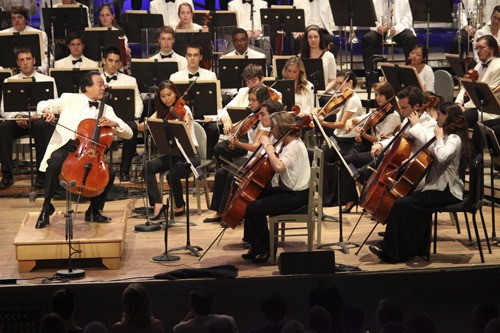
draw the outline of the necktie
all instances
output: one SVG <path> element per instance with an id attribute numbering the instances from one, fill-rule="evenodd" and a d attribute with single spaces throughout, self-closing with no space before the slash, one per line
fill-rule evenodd
<path id="1" fill-rule="evenodd" d="M 197 73 L 193 74 L 188 73 L 188 78 L 190 79 L 194 77 L 199 77 L 200 75 L 198 71 Z"/>
<path id="2" fill-rule="evenodd" d="M 91 108 L 93 106 L 96 108 L 100 107 L 99 106 L 99 102 L 97 101 L 89 101 L 89 107 Z"/>
<path id="3" fill-rule="evenodd" d="M 106 78 L 106 82 L 108 83 L 113 80 L 117 80 L 117 75 L 115 75 L 108 77 L 107 75 Z"/>
<path id="4" fill-rule="evenodd" d="M 73 65 L 79 62 L 81 63 L 82 61 L 82 59 L 80 58 L 76 60 L 72 60 L 72 63 Z"/>
<path id="5" fill-rule="evenodd" d="M 173 53 L 171 53 L 167 55 L 160 54 L 161 58 L 161 59 L 168 58 L 172 58 Z"/>

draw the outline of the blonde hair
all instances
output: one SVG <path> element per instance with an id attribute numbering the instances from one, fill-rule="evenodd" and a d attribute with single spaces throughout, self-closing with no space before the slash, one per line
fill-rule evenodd
<path id="1" fill-rule="evenodd" d="M 288 77 L 287 70 L 288 66 L 293 65 L 297 66 L 298 70 L 300 71 L 300 75 L 298 81 L 297 87 L 295 92 L 299 94 L 308 90 L 308 83 L 305 66 L 303 62 L 299 57 L 295 56 L 288 60 L 283 68 L 282 75 L 284 79 L 288 79 Z"/>
<path id="2" fill-rule="evenodd" d="M 284 135 L 293 127 L 297 125 L 294 118 L 289 112 L 283 111 L 275 112 L 270 115 L 271 126 L 272 130 L 276 130 L 278 135 L 277 139 L 281 138 Z M 288 134 L 291 136 L 298 137 L 301 135 L 301 131 L 292 131 Z"/>

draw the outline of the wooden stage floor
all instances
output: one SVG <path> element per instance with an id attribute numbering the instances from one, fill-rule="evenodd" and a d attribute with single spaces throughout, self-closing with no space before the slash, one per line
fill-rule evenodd
<path id="1" fill-rule="evenodd" d="M 180 260 L 166 263 L 156 263 L 151 260 L 153 256 L 161 255 L 165 250 L 164 231 L 145 233 L 134 232 L 134 226 L 146 221 L 142 218 L 138 218 L 131 212 L 126 223 L 124 244 L 119 269 L 108 269 L 96 262 L 74 260 L 74 267 L 85 269 L 86 277 L 77 282 L 128 280 L 145 280 L 157 274 L 181 268 L 199 268 L 231 263 L 239 268 L 239 277 L 267 277 L 279 274 L 278 266 L 270 264 L 261 265 L 245 262 L 240 256 L 247 251 L 242 248 L 242 240 L 243 228 L 227 229 L 220 243 L 214 245 L 201 261 L 187 251 L 178 251 L 173 254 L 180 256 Z M 438 253 L 431 256 L 431 263 L 419 258 L 406 263 L 396 264 L 382 264 L 365 246 L 358 255 L 353 254 L 357 249 L 351 248 L 349 254 L 344 254 L 335 246 L 327 247 L 335 250 L 335 263 L 358 267 L 363 271 L 418 270 L 441 268 L 470 267 L 480 265 L 500 265 L 500 250 L 498 245 L 492 245 L 493 254 L 489 254 L 483 241 L 486 264 L 481 264 L 477 246 L 467 246 L 468 240 L 463 215 L 459 216 L 462 233 L 458 235 L 455 227 L 451 222 L 448 214 L 441 214 L 439 218 L 438 235 Z M 19 273 L 15 249 L 13 243 L 27 213 L 40 211 L 43 200 L 39 198 L 34 202 L 30 202 L 26 196 L 18 198 L 0 198 L 2 213 L 0 219 L 0 254 L 2 261 L 0 268 L 0 278 L 18 278 L 17 284 L 40 284 L 43 279 L 52 276 L 57 269 L 67 268 L 67 260 L 51 261 L 39 261 L 31 272 Z M 196 202 L 191 195 L 190 205 L 191 209 L 190 220 L 197 225 L 190 228 L 191 244 L 199 246 L 205 250 L 223 229 L 217 224 L 211 223 L 203 223 L 203 219 L 211 215 L 202 199 L 202 215 L 196 213 Z M 184 216 L 176 219 L 177 223 L 168 230 L 168 249 L 186 246 L 186 220 Z M 105 211 L 112 212 L 125 211 L 134 207 L 145 206 L 142 198 L 128 199 L 108 202 L 105 207 Z M 339 241 L 339 223 L 327 221 L 322 223 L 322 243 L 332 243 Z M 375 223 L 364 216 L 350 241 L 360 244 Z M 278 249 L 278 253 L 307 250 L 305 237 L 296 237 L 291 239 Z M 344 214 L 343 232 L 345 241 L 361 213 Z M 75 229 L 83 224 L 83 213 L 88 206 L 85 202 L 79 205 L 79 214 L 75 223 Z M 491 237 L 491 208 L 486 206 L 484 210 L 488 231 Z M 385 228 L 379 225 L 368 244 L 375 244 L 382 238 L 375 234 Z M 57 200 L 53 202 L 57 211 L 65 211 L 65 201 Z M 326 214 L 337 215 L 338 207 L 324 208 Z M 33 228 L 33 233 L 43 232 Z M 48 227 L 55 228 L 54 224 Z"/>

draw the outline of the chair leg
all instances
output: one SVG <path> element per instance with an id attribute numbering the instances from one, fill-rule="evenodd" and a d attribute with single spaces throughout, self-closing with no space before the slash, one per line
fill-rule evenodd
<path id="1" fill-rule="evenodd" d="M 464 216 L 466 224 L 468 234 L 469 242 L 472 242 L 472 238 L 470 229 L 469 222 L 467 215 L 468 214 L 464 212 Z"/>
<path id="2" fill-rule="evenodd" d="M 484 263 L 485 263 L 484 257 L 482 249 L 481 242 L 477 225 L 475 213 L 473 213 L 472 216 L 473 221 L 473 225 L 476 236 L 478 248 L 480 254 L 481 262 Z"/>
<path id="3" fill-rule="evenodd" d="M 365 239 L 355 254 L 357 255 L 368 240 L 371 235 L 377 226 L 378 226 L 379 222 L 376 222 L 375 226 L 374 226 Z"/>
<path id="4" fill-rule="evenodd" d="M 271 261 L 274 265 L 276 262 L 276 253 L 274 252 L 275 244 L 275 240 L 277 236 L 276 223 L 275 223 L 271 220 L 269 223 L 269 237 L 271 256 Z"/>
<path id="5" fill-rule="evenodd" d="M 208 179 L 206 175 L 206 171 L 205 169 L 204 183 L 205 198 L 206 200 L 207 210 L 210 206 L 209 192 L 208 185 Z"/>
<path id="6" fill-rule="evenodd" d="M 435 213 L 434 226 L 434 234 L 433 249 L 433 253 L 436 254 L 437 250 L 437 213 Z"/>
<path id="7" fill-rule="evenodd" d="M 461 234 L 461 231 L 459 222 L 458 217 L 456 213 L 457 212 L 449 212 L 451 221 L 455 224 L 457 230 L 457 234 Z"/>
<path id="8" fill-rule="evenodd" d="M 492 252 L 489 239 L 487 232 L 487 229 L 485 223 L 482 207 L 478 210 L 480 211 L 480 215 L 484 232 L 486 241 L 489 254 L 492 254 Z M 491 208 L 494 209 L 494 206 Z"/>
<path id="9" fill-rule="evenodd" d="M 281 223 L 280 238 L 280 242 L 283 243 L 285 242 L 285 230 L 286 226 L 284 222 Z"/>

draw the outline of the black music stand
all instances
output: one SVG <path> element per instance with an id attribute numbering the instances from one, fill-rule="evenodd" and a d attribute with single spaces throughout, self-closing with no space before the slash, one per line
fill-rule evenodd
<path id="1" fill-rule="evenodd" d="M 448 0 L 409 0 L 413 19 L 414 22 L 427 22 L 426 33 L 426 46 L 429 50 L 430 22 L 449 23 L 453 23 L 453 19 L 451 14 L 453 11 L 452 2 Z"/>
<path id="2" fill-rule="evenodd" d="M 36 109 L 38 102 L 54 98 L 54 82 L 36 82 L 31 79 L 23 79 L 10 82 L 3 82 L 2 93 L 5 112 L 28 112 L 28 119 L 31 119 L 31 112 Z M 34 201 L 36 196 L 34 189 L 33 151 L 30 147 L 30 180 L 31 186 L 30 197 L 30 201 Z M 29 146 L 33 146 L 33 140 L 31 130 L 31 122 L 28 121 Z"/>
<path id="3" fill-rule="evenodd" d="M 463 86 L 467 92 L 473 102 L 480 113 L 479 121 L 483 122 L 483 113 L 489 113 L 493 114 L 500 115 L 500 108 L 499 103 L 488 84 L 484 82 L 473 81 L 469 79 L 458 79 Z"/>
<path id="4" fill-rule="evenodd" d="M 191 31 L 186 31 L 178 30 L 175 34 L 175 41 L 173 46 L 173 50 L 180 55 L 184 55 L 186 46 L 190 44 L 201 45 L 203 50 L 202 55 L 204 60 L 212 60 L 213 54 L 212 49 L 211 32 Z"/>
<path id="5" fill-rule="evenodd" d="M 163 20 L 162 14 L 152 14 L 147 11 L 141 10 L 127 10 L 122 16 L 122 24 L 129 42 L 130 43 L 142 43 L 141 39 L 142 29 L 158 29 L 164 25 Z"/>
<path id="6" fill-rule="evenodd" d="M 292 106 L 295 104 L 295 88 L 293 80 L 280 80 L 269 78 L 265 78 L 264 83 L 268 86 L 272 86 L 272 88 L 276 90 L 282 94 L 281 103 L 285 106 L 286 110 L 290 111 Z"/>
<path id="7" fill-rule="evenodd" d="M 30 31 L 31 32 L 0 33 L 0 49 L 5 51 L 0 52 L 0 66 L 7 68 L 17 68 L 17 51 L 19 48 L 26 47 L 30 48 L 36 61 L 35 66 L 41 66 L 42 64 L 42 55 L 45 55 L 46 50 L 43 49 L 42 40 L 42 36 L 40 32 L 36 32 Z"/>
<path id="8" fill-rule="evenodd" d="M 260 65 L 264 70 L 266 67 L 266 58 L 252 59 L 241 56 L 227 56 L 219 59 L 219 77 L 221 84 L 221 89 L 232 88 L 240 88 L 246 86 L 241 76 L 244 68 L 250 64 Z"/>
<path id="9" fill-rule="evenodd" d="M 305 32 L 305 27 L 304 10 L 288 6 L 279 6 L 275 7 L 260 9 L 261 21 L 262 25 L 268 25 L 271 32 L 283 31 L 283 40 L 294 32 Z M 276 46 L 276 34 L 271 34 L 271 45 Z M 282 50 L 274 50 L 275 54 L 280 54 Z"/>
<path id="10" fill-rule="evenodd" d="M 315 86 L 317 90 L 324 90 L 326 86 L 325 86 L 323 65 L 321 59 L 301 58 L 304 64 L 308 81 L 312 82 L 312 83 L 316 82 Z M 282 79 L 283 77 L 282 73 L 286 63 L 292 56 L 274 56 L 273 59 L 273 66 L 275 73 L 274 73 L 277 78 Z"/>
<path id="11" fill-rule="evenodd" d="M 420 80 L 416 71 L 414 67 L 403 65 L 398 65 L 390 63 L 381 63 L 380 67 L 385 78 L 389 82 L 393 88 L 396 94 L 404 88 L 409 86 L 413 86 L 419 88 L 423 90 Z"/>
<path id="12" fill-rule="evenodd" d="M 3 69 L 1 70 L 0 71 L 0 90 L 3 91 L 3 84 L 4 80 L 12 76 L 12 71 L 7 69 Z M 0 102 L 1 102 L 3 94 L 0 94 Z"/>
<path id="13" fill-rule="evenodd" d="M 116 115 L 125 122 L 131 122 L 135 120 L 135 92 L 134 87 L 120 86 L 122 87 L 111 87 L 111 97 L 106 100 L 106 104 L 110 105 L 113 109 Z"/>
<path id="14" fill-rule="evenodd" d="M 0 29 L 3 30 L 12 27 L 11 16 L 11 11 L 8 11 L 0 9 Z"/>
<path id="15" fill-rule="evenodd" d="M 175 61 L 159 61 L 156 59 L 132 59 L 131 64 L 131 71 L 136 79 L 137 80 L 138 88 L 141 93 L 146 93 L 150 92 L 150 87 L 158 86 L 159 83 L 170 78 L 172 74 L 178 71 L 178 63 Z"/>
<path id="16" fill-rule="evenodd" d="M 194 10 L 193 22 L 198 24 L 202 26 L 205 24 L 205 18 L 207 15 L 211 17 L 207 24 L 209 31 L 213 32 L 214 37 L 212 39 L 217 40 L 217 35 L 216 37 L 218 27 L 237 27 L 238 23 L 237 16 L 235 11 L 221 10 L 216 11 L 214 10 L 209 11 L 207 10 Z"/>
<path id="17" fill-rule="evenodd" d="M 233 124 L 235 124 L 245 119 L 249 116 L 251 112 L 247 107 L 242 107 L 234 106 L 232 107 L 226 107 L 226 109 L 231 120 Z"/>
<path id="18" fill-rule="evenodd" d="M 91 59 L 100 63 L 102 61 L 104 49 L 105 50 L 110 47 L 114 47 L 119 50 L 121 49 L 119 36 L 120 37 L 124 36 L 124 32 L 121 30 L 113 30 L 110 28 L 97 27 L 95 28 L 86 28 L 83 32 L 83 37 L 86 43 L 83 54 L 87 57 Z"/>
<path id="19" fill-rule="evenodd" d="M 217 110 L 222 109 L 220 86 L 219 81 L 201 81 L 197 80 L 195 84 L 191 88 L 188 93 L 184 96 L 184 100 L 187 101 L 195 120 L 203 120 L 207 116 L 212 116 L 217 114 Z M 179 91 L 182 96 L 189 86 L 190 86 L 191 82 L 183 81 L 185 82 L 174 82 Z"/>
<path id="20" fill-rule="evenodd" d="M 81 5 L 75 4 L 77 5 L 61 5 L 61 7 L 45 8 L 41 8 L 43 20 L 45 22 L 44 29 L 51 40 L 53 36 L 57 40 L 65 40 L 68 35 L 72 32 L 84 30 L 88 25 L 89 17 L 86 9 Z M 54 34 L 52 37 L 52 26 L 54 29 Z"/>
<path id="21" fill-rule="evenodd" d="M 53 77 L 55 80 L 59 97 L 64 93 L 79 93 L 81 80 L 82 78 L 87 72 L 99 70 L 99 68 L 73 69 L 55 68 L 50 68 L 49 72 L 51 77 Z"/>
<path id="22" fill-rule="evenodd" d="M 457 78 L 462 78 L 470 68 L 474 68 L 476 64 L 475 60 L 471 58 L 463 58 L 461 57 L 457 54 L 445 54 L 445 56 L 450 65 L 451 69 Z"/>
<path id="23" fill-rule="evenodd" d="M 500 237 L 497 237 L 496 233 L 495 212 L 496 204 L 495 204 L 494 167 L 494 159 L 500 157 L 500 145 L 494 131 L 490 128 L 479 122 L 477 124 L 481 132 L 484 142 L 487 144 L 491 159 L 490 164 L 490 189 L 491 193 L 490 196 L 491 200 L 492 216 L 492 236 L 490 240 L 497 243 L 500 243 Z"/>

